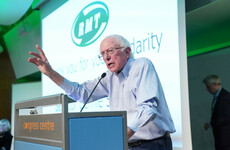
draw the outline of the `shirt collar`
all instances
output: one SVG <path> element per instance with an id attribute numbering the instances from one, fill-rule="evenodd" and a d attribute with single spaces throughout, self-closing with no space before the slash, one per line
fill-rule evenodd
<path id="1" fill-rule="evenodd" d="M 122 70 L 119 74 L 114 73 L 116 76 L 121 77 L 127 78 L 129 74 L 129 72 L 133 63 L 135 59 L 130 57 L 125 65 Z"/>
<path id="2" fill-rule="evenodd" d="M 214 97 L 218 97 L 220 93 L 220 92 L 222 89 L 222 87 L 221 87 L 214 96 Z"/>

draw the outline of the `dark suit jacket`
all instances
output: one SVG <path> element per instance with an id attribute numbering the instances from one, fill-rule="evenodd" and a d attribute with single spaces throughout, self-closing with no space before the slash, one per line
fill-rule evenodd
<path id="1" fill-rule="evenodd" d="M 223 87 L 222 90 L 221 90 L 218 98 L 213 110 L 211 118 L 211 125 L 212 125 L 215 142 L 215 144 L 216 150 L 230 150 L 230 93 L 226 90 Z"/>
<path id="2" fill-rule="evenodd" d="M 9 130 L 8 132 L 7 132 L 0 134 L 0 149 L 4 148 L 3 147 L 7 150 L 10 150 L 11 146 L 12 138 L 13 138 Z"/>

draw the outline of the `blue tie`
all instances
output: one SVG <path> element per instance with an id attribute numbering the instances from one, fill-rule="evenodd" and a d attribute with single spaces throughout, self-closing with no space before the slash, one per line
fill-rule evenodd
<path id="1" fill-rule="evenodd" d="M 211 107 L 211 111 L 212 113 L 215 106 L 217 100 L 217 96 L 214 96 Z"/>

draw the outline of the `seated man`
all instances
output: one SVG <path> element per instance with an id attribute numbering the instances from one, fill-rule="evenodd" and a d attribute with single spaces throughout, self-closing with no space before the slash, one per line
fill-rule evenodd
<path id="1" fill-rule="evenodd" d="M 13 135 L 12 137 L 10 130 L 11 129 L 9 121 L 7 119 L 4 119 L 0 120 L 0 150 L 10 150 L 11 146 L 12 139 Z"/>

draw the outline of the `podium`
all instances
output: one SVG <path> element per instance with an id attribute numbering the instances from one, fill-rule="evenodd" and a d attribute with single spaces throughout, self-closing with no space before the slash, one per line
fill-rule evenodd
<path id="1" fill-rule="evenodd" d="M 48 96 L 30 100 L 20 102 L 15 104 L 15 115 L 14 146 L 15 150 L 21 150 L 25 149 L 34 150 L 128 150 L 127 139 L 127 120 L 125 111 L 116 111 L 94 112 L 68 113 L 68 104 L 75 101 L 71 99 L 67 96 L 63 94 L 58 94 L 56 95 Z M 42 108 L 47 106 L 51 106 L 54 105 L 61 105 L 61 111 L 57 113 L 45 114 L 42 113 Z M 29 112 L 27 114 L 21 112 Z"/>

